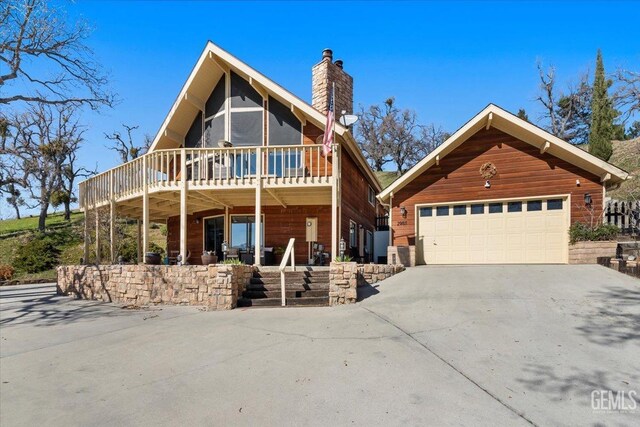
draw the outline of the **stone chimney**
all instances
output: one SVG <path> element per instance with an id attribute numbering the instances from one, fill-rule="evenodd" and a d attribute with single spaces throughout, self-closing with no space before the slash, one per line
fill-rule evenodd
<path id="1" fill-rule="evenodd" d="M 336 119 L 341 118 L 343 109 L 348 114 L 353 114 L 353 78 L 343 70 L 343 60 L 333 61 L 333 53 L 331 49 L 325 49 L 322 53 L 322 60 L 312 68 L 312 106 L 323 113 L 328 111 L 329 98 L 332 88 L 332 84 L 335 83 L 335 107 Z"/>

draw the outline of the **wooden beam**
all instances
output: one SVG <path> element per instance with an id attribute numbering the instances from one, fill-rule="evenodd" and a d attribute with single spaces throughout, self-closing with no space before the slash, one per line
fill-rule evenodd
<path id="1" fill-rule="evenodd" d="M 227 73 L 230 71 L 228 65 L 212 52 L 209 52 L 209 59 L 213 61 L 223 72 Z"/>
<path id="2" fill-rule="evenodd" d="M 164 136 L 168 138 L 181 145 L 183 145 L 184 141 L 184 137 L 182 136 L 177 132 L 173 130 L 167 128 L 164 132 Z"/>
<path id="3" fill-rule="evenodd" d="M 494 113 L 490 112 L 488 118 L 486 126 L 486 130 L 489 130 L 489 127 L 490 129 L 493 118 L 493 114 Z"/>
<path id="4" fill-rule="evenodd" d="M 603 182 L 603 183 L 608 181 L 611 180 L 611 176 L 612 177 L 610 173 L 605 173 L 601 178 L 601 182 Z"/>
<path id="5" fill-rule="evenodd" d="M 232 208 L 234 207 L 230 204 L 208 194 L 203 192 L 204 191 L 196 191 L 195 193 L 199 194 L 199 195 L 216 203 L 226 208 Z"/>
<path id="6" fill-rule="evenodd" d="M 301 122 L 302 126 L 305 126 L 306 124 L 306 117 L 297 109 L 295 107 L 292 103 L 291 106 L 291 111 L 295 116 Z"/>
<path id="7" fill-rule="evenodd" d="M 543 154 L 548 151 L 548 150 L 551 146 L 551 144 L 549 141 L 545 141 L 543 145 L 540 148 L 540 154 Z"/>
<path id="8" fill-rule="evenodd" d="M 285 208 L 287 208 L 287 205 L 281 197 L 277 195 L 276 191 L 272 189 L 267 188 L 266 190 L 267 194 L 268 192 L 274 200 Z"/>
<path id="9" fill-rule="evenodd" d="M 197 109 L 203 112 L 204 112 L 205 106 L 205 102 L 198 97 L 189 92 L 186 92 L 184 96 L 184 100 L 191 104 L 193 106 Z"/>
<path id="10" fill-rule="evenodd" d="M 249 77 L 249 82 L 250 84 L 265 100 L 268 99 L 268 93 L 265 88 L 252 77 Z"/>

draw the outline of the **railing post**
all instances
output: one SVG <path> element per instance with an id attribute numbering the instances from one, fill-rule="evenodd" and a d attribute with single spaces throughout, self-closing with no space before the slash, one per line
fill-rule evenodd
<path id="1" fill-rule="evenodd" d="M 261 156 L 262 152 L 261 147 L 256 147 L 256 183 L 255 206 L 255 238 L 254 263 L 257 267 L 261 265 L 261 239 L 262 235 L 261 212 L 261 199 L 262 177 L 262 160 Z"/>

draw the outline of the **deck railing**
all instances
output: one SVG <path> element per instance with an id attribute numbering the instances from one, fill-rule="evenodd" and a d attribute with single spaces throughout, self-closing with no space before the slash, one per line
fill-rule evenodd
<path id="1" fill-rule="evenodd" d="M 94 176 L 79 184 L 79 206 L 98 206 L 106 203 L 140 195 L 146 187 L 148 191 L 179 189 L 183 181 L 193 188 L 206 189 L 255 186 L 257 178 L 256 171 L 261 171 L 260 178 L 268 185 L 315 184 L 329 184 L 333 172 L 331 158 L 324 156 L 320 145 L 297 145 L 291 146 L 246 147 L 230 148 L 196 148 L 156 150 L 129 162 Z"/>

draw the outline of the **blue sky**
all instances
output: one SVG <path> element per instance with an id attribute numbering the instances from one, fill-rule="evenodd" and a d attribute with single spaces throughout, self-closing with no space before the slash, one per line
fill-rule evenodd
<path id="1" fill-rule="evenodd" d="M 71 19 L 81 16 L 92 24 L 94 31 L 88 43 L 111 76 L 112 88 L 123 101 L 115 108 L 98 114 L 85 113 L 83 118 L 88 127 L 86 145 L 81 154 L 83 163 L 104 170 L 119 163 L 115 153 L 106 149 L 103 133 L 120 128 L 121 123 L 140 125 L 139 138 L 145 133 L 155 134 L 207 41 L 214 42 L 305 100 L 310 100 L 311 66 L 320 60 L 322 48 L 333 48 L 335 59 L 343 59 L 346 71 L 354 77 L 355 105 L 379 103 L 394 95 L 399 106 L 416 110 L 421 121 L 441 125 L 445 130 L 454 131 L 491 101 L 513 112 L 523 107 L 534 121 L 540 112 L 535 100 L 538 82 L 536 60 L 555 65 L 562 87 L 584 71 L 592 70 L 597 49 L 602 48 L 607 72 L 621 66 L 640 71 L 640 26 L 630 24 L 640 13 L 640 3 L 584 2 L 388 2 L 315 3 L 311 2 L 229 2 L 81 1 L 64 4 Z"/>

